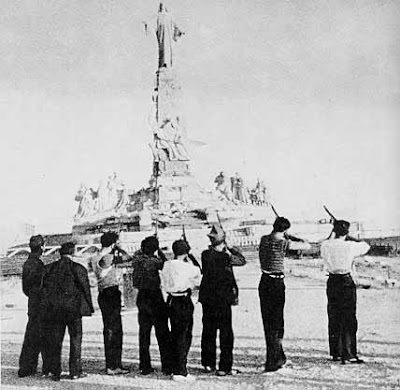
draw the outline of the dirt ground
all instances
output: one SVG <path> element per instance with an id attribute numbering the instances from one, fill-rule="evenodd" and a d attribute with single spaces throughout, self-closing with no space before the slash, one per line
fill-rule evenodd
<path id="1" fill-rule="evenodd" d="M 63 358 L 64 376 L 59 383 L 38 376 L 21 379 L 17 378 L 18 360 L 27 319 L 26 312 L 27 299 L 22 295 L 20 279 L 3 280 L 1 287 L 1 388 L 5 390 L 13 389 L 86 389 L 90 390 L 133 389 L 186 389 L 196 390 L 215 389 L 219 390 L 294 389 L 400 389 L 400 289 L 379 287 L 358 290 L 358 347 L 360 356 L 366 361 L 365 365 L 340 365 L 329 360 L 328 351 L 325 281 L 321 274 L 304 276 L 306 272 L 294 272 L 300 266 L 292 267 L 286 279 L 285 336 L 283 345 L 289 361 L 284 368 L 274 373 L 261 374 L 265 357 L 265 347 L 257 288 L 260 275 L 258 263 L 253 262 L 235 270 L 240 288 L 240 305 L 233 308 L 233 321 L 235 336 L 234 367 L 241 372 L 237 375 L 223 378 L 201 372 L 200 357 L 201 317 L 201 304 L 195 304 L 194 335 L 188 363 L 189 372 L 196 377 L 196 381 L 184 384 L 175 382 L 161 374 L 159 355 L 156 341 L 153 334 L 151 354 L 156 373 L 143 377 L 138 372 L 138 330 L 136 309 L 123 310 L 124 341 L 123 363 L 131 368 L 131 373 L 123 377 L 112 377 L 104 375 L 104 359 L 101 315 L 98 309 L 92 318 L 85 318 L 82 357 L 84 369 L 89 376 L 76 381 L 67 380 L 68 368 L 68 335 L 64 341 Z"/>

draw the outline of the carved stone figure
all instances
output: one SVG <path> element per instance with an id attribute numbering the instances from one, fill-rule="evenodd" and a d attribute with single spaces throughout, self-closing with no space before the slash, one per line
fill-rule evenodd
<path id="1" fill-rule="evenodd" d="M 83 218 L 93 214 L 95 211 L 95 201 L 92 192 L 86 186 L 82 184 L 79 189 L 76 196 L 75 195 L 75 200 L 79 202 L 77 213 L 75 214 L 75 218 Z"/>
<path id="2" fill-rule="evenodd" d="M 173 61 L 172 49 L 173 41 L 177 41 L 177 40 L 183 33 L 181 32 L 173 21 L 166 7 L 161 3 L 160 3 L 158 15 L 157 20 L 157 27 L 156 34 L 158 42 L 159 55 L 159 59 L 158 64 L 159 68 L 168 67 L 172 67 L 172 59 Z"/>
<path id="3" fill-rule="evenodd" d="M 257 179 L 257 183 L 255 189 L 255 190 L 257 197 L 257 204 L 260 205 L 265 205 L 268 203 L 267 200 L 267 191 L 264 182 L 259 179 Z"/>
<path id="4" fill-rule="evenodd" d="M 179 118 L 175 118 L 174 122 L 173 120 L 166 120 L 159 128 L 156 133 L 156 145 L 157 149 L 164 149 L 167 153 L 168 159 L 172 161 L 187 161 L 190 159 L 187 151 L 183 143 L 179 121 Z"/>
<path id="5" fill-rule="evenodd" d="M 117 191 L 120 184 L 117 175 L 114 171 L 113 174 L 109 176 L 107 181 L 106 188 L 106 192 L 104 210 L 109 210 L 115 208 L 117 204 L 118 200 L 118 195 Z"/>
<path id="6" fill-rule="evenodd" d="M 231 185 L 233 196 L 233 200 L 238 202 L 243 203 L 247 202 L 246 195 L 244 189 L 244 183 L 238 172 L 236 172 L 235 176 L 231 178 Z"/>
<path id="7" fill-rule="evenodd" d="M 225 173 L 221 171 L 216 177 L 214 181 L 215 184 L 216 182 L 216 190 L 217 190 L 219 194 L 223 195 L 223 198 L 230 201 L 232 200 L 232 193 L 228 182 L 226 179 Z"/>
<path id="8" fill-rule="evenodd" d="M 129 197 L 128 192 L 124 183 L 122 181 L 117 189 L 117 202 L 114 208 L 117 211 L 122 212 L 126 211 L 126 209 L 129 204 Z"/>

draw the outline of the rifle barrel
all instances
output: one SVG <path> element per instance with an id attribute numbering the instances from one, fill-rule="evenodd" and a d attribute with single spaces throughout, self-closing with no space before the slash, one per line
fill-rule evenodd
<path id="1" fill-rule="evenodd" d="M 272 203 L 271 202 L 271 207 L 276 217 L 279 217 L 279 215 L 274 207 Z"/>
<path id="2" fill-rule="evenodd" d="M 323 207 L 328 214 L 333 220 L 333 221 L 337 220 L 335 216 L 330 212 L 328 208 L 324 205 Z"/>

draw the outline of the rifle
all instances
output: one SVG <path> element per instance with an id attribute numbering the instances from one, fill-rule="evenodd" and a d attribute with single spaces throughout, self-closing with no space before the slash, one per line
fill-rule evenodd
<path id="1" fill-rule="evenodd" d="M 216 211 L 216 213 L 219 225 L 220 225 L 220 227 L 225 234 L 224 228 L 223 230 L 222 224 L 218 211 Z"/>
<path id="2" fill-rule="evenodd" d="M 337 219 L 329 210 L 324 204 L 323 207 L 324 209 L 331 218 L 331 223 L 337 221 Z"/>
<path id="3" fill-rule="evenodd" d="M 160 259 L 164 262 L 166 262 L 168 260 L 166 256 L 162 250 L 162 249 L 159 245 L 159 248 L 157 250 L 158 255 Z M 158 241 L 158 218 L 156 215 L 155 220 L 155 231 L 154 235 L 157 239 Z"/>
<path id="4" fill-rule="evenodd" d="M 191 248 L 186 236 L 185 225 L 182 225 L 182 240 L 187 244 L 188 250 L 188 257 L 192 262 L 193 264 L 199 268 L 201 272 L 203 272 L 199 263 L 196 259 L 193 254 L 189 253 L 191 249 Z"/>
<path id="5" fill-rule="evenodd" d="M 331 220 L 330 222 L 333 224 L 338 220 L 329 210 L 324 204 L 323 207 L 326 212 L 330 216 Z M 358 242 L 361 241 L 349 235 L 347 235 L 345 239 L 345 241 L 351 241 Z M 328 239 L 330 239 L 333 233 L 333 229 L 332 231 L 328 237 Z"/>
<path id="6" fill-rule="evenodd" d="M 158 218 L 156 215 L 155 222 L 155 234 L 154 234 L 157 239 L 158 237 Z"/>
<path id="7" fill-rule="evenodd" d="M 240 248 L 234 247 L 229 247 L 226 242 L 226 234 L 224 229 L 223 228 L 221 220 L 218 211 L 216 212 L 217 216 L 218 222 L 222 231 L 223 231 L 225 237 L 224 242 L 227 250 L 229 251 L 231 260 L 231 265 L 238 266 L 242 266 L 246 264 L 246 262 L 245 258 L 239 249 Z"/>
<path id="8" fill-rule="evenodd" d="M 295 242 L 306 242 L 303 239 L 296 237 L 287 233 L 284 233 L 284 236 L 285 238 Z M 280 216 L 276 210 L 272 203 L 271 202 L 271 207 L 276 217 L 276 218 L 280 218 Z"/>
<path id="9" fill-rule="evenodd" d="M 186 242 L 188 245 L 188 241 L 186 235 L 185 229 L 185 225 L 182 225 L 182 240 Z"/>
<path id="10" fill-rule="evenodd" d="M 270 206 L 271 205 L 272 210 L 277 218 L 280 217 L 273 205 L 271 202 Z"/>

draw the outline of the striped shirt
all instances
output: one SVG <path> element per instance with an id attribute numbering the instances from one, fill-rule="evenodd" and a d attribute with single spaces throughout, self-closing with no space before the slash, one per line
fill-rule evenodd
<path id="1" fill-rule="evenodd" d="M 289 244 L 289 240 L 283 239 L 278 238 L 273 234 L 262 236 L 259 247 L 259 255 L 260 263 L 262 271 L 270 273 L 284 273 L 284 258 Z"/>

